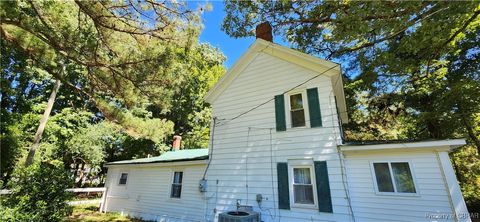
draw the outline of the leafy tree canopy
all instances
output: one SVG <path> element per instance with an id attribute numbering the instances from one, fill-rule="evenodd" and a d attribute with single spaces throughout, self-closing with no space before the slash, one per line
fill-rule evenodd
<path id="1" fill-rule="evenodd" d="M 211 117 L 210 107 L 203 102 L 203 96 L 225 71 L 223 65 L 225 58 L 219 50 L 207 44 L 196 43 L 201 26 L 198 16 L 202 9 L 192 11 L 183 3 L 145 1 L 139 2 L 112 2 L 46 1 L 0 1 L 1 61 L 1 130 L 2 156 L 0 177 L 9 176 L 18 159 L 32 143 L 32 139 L 45 106 L 56 80 L 60 80 L 63 86 L 59 90 L 40 145 L 40 160 L 63 160 L 65 168 L 82 168 L 85 163 L 91 166 L 101 166 L 104 162 L 158 155 L 169 148 L 171 135 L 175 133 L 184 136 L 184 148 L 206 147 L 208 143 L 208 128 Z"/>
<path id="2" fill-rule="evenodd" d="M 102 113 L 104 117 L 124 127 L 126 131 L 135 136 L 148 138 L 158 142 L 164 138 L 166 132 L 172 132 L 173 123 L 167 121 L 135 116 L 130 110 L 136 107 L 142 107 L 148 100 L 165 112 L 171 108 L 170 99 L 174 93 L 171 89 L 178 85 L 184 64 L 182 58 L 188 56 L 187 52 L 195 42 L 199 31 L 198 11 L 190 11 L 184 4 L 171 2 L 158 3 L 153 1 L 131 2 L 111 2 L 47 1 L 2 1 L 0 9 L 2 40 L 23 53 L 28 58 L 27 63 L 31 68 L 48 74 L 89 99 Z M 66 73 L 60 72 L 62 64 L 67 66 Z M 156 129 L 162 129 L 159 133 Z"/>

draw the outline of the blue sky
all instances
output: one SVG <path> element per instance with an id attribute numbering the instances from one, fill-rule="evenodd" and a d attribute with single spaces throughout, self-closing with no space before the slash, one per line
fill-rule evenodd
<path id="1" fill-rule="evenodd" d="M 221 26 L 225 13 L 223 9 L 224 5 L 222 1 L 214 1 L 210 2 L 212 6 L 212 10 L 203 13 L 202 18 L 204 24 L 204 28 L 200 36 L 200 42 L 207 42 L 214 46 L 219 48 L 224 53 L 227 58 L 225 64 L 227 68 L 230 68 L 241 55 L 246 51 L 250 44 L 254 42 L 255 37 L 242 38 L 236 39 L 229 36 L 221 30 Z M 279 41 L 275 41 L 276 43 L 280 43 Z M 199 2 L 199 4 L 205 4 L 200 2 Z"/>
<path id="2" fill-rule="evenodd" d="M 215 1 L 211 2 L 212 10 L 203 13 L 202 18 L 204 24 L 204 28 L 200 36 L 200 42 L 207 42 L 214 46 L 219 48 L 224 53 L 227 58 L 225 64 L 229 69 L 234 63 L 248 47 L 255 39 L 254 37 L 243 38 L 237 39 L 230 37 L 224 32 L 221 30 L 221 26 L 225 13 L 223 9 L 224 5 L 222 1 Z"/>
<path id="3" fill-rule="evenodd" d="M 203 13 L 202 16 L 202 20 L 204 25 L 204 29 L 200 35 L 200 41 L 209 43 L 213 46 L 218 47 L 224 54 L 227 58 L 225 65 L 229 69 L 255 40 L 255 36 L 235 39 L 229 36 L 224 32 L 221 29 L 222 22 L 225 16 L 223 1 L 214 1 L 210 2 L 212 9 Z M 290 47 L 290 45 L 280 36 L 274 36 L 274 42 L 278 44 Z M 205 5 L 207 2 L 197 1 L 191 1 L 189 7 L 195 8 L 199 5 Z M 358 75 L 359 70 L 350 70 L 350 76 L 354 77 L 354 76 Z M 346 61 L 341 61 L 336 58 L 331 61 L 343 64 Z"/>

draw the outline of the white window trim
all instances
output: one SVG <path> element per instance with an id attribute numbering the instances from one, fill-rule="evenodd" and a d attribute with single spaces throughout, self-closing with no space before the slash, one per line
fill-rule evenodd
<path id="1" fill-rule="evenodd" d="M 168 196 L 170 200 L 180 200 L 182 199 L 182 195 L 184 188 L 185 170 L 183 169 L 173 169 L 171 170 L 170 185 L 168 191 Z M 181 186 L 182 184 L 181 190 L 180 197 L 172 197 L 172 189 L 174 180 L 175 172 L 182 172 L 182 181 Z"/>
<path id="2" fill-rule="evenodd" d="M 119 175 L 118 173 L 117 184 L 119 186 L 127 186 L 129 182 L 129 172 L 125 171 L 120 171 Z M 120 181 L 122 174 L 127 174 L 127 180 L 125 184 L 120 184 Z"/>
<path id="3" fill-rule="evenodd" d="M 313 165 L 314 164 L 310 161 L 302 161 L 300 162 L 298 161 L 292 164 L 288 163 L 289 188 L 289 192 L 290 206 L 293 208 L 301 208 L 314 209 L 318 209 L 317 191 L 315 173 Z M 294 191 L 293 187 L 294 179 L 294 175 L 293 170 L 295 168 L 308 168 L 310 169 L 310 173 L 313 190 L 313 194 L 314 204 L 303 204 L 295 203 L 294 198 Z"/>
<path id="4" fill-rule="evenodd" d="M 285 104 L 286 121 L 287 125 L 287 129 L 295 129 L 310 128 L 310 118 L 309 113 L 308 100 L 306 91 L 305 87 L 301 89 L 294 90 L 292 91 L 284 94 Z M 305 126 L 296 127 L 292 127 L 291 113 L 290 107 L 291 109 L 290 102 L 290 96 L 297 94 L 302 94 L 302 100 L 304 112 L 305 120 Z"/>
<path id="5" fill-rule="evenodd" d="M 409 196 L 416 197 L 420 196 L 415 174 L 411 161 L 405 160 L 379 160 L 377 161 L 370 161 L 370 166 L 372 178 L 374 184 L 374 188 L 375 192 L 377 195 L 398 196 Z M 415 193 L 409 193 L 397 192 L 397 190 L 394 176 L 393 175 L 393 171 L 391 165 L 391 163 L 408 163 L 413 182 L 415 190 Z M 374 163 L 388 163 L 390 174 L 394 189 L 394 192 L 380 192 L 378 186 L 377 180 L 374 168 Z"/>

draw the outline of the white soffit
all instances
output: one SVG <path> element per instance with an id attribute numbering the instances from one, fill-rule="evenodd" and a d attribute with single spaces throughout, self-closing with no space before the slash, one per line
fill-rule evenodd
<path id="1" fill-rule="evenodd" d="M 341 145 L 340 147 L 341 151 L 350 152 L 370 151 L 381 150 L 414 150 L 423 149 L 425 150 L 430 149 L 434 149 L 449 151 L 462 146 L 466 144 L 466 140 L 462 138 L 462 139 L 437 140 L 431 141 L 407 142 L 392 143 L 378 144 L 353 145 Z"/>

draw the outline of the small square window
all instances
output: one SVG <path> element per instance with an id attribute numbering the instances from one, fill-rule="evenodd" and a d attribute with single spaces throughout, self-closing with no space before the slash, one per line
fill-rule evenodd
<path id="1" fill-rule="evenodd" d="M 183 176 L 183 172 L 174 172 L 172 185 L 171 190 L 171 198 L 179 198 L 181 197 L 181 193 Z"/>
<path id="2" fill-rule="evenodd" d="M 304 110 L 302 94 L 300 93 L 298 94 L 290 95 L 290 111 L 291 121 L 292 127 L 301 127 L 306 125 L 305 122 L 305 110 Z"/>
<path id="3" fill-rule="evenodd" d="M 377 162 L 373 164 L 373 168 L 375 173 L 376 181 L 377 188 L 378 192 L 397 193 L 416 193 L 416 190 L 414 182 L 409 163 L 407 162 Z"/>
<path id="4" fill-rule="evenodd" d="M 119 180 L 119 185 L 126 185 L 128 177 L 128 173 L 122 173 Z"/>

